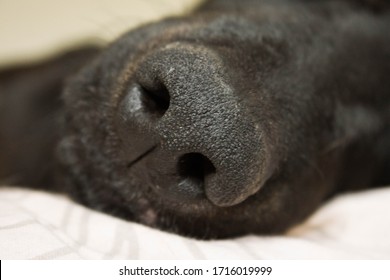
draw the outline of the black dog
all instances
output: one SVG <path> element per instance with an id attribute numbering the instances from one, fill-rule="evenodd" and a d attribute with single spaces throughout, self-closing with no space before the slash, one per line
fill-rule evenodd
<path id="1" fill-rule="evenodd" d="M 208 2 L 188 16 L 169 19 L 142 27 L 126 34 L 103 51 L 91 48 L 75 51 L 43 64 L 0 72 L 0 176 L 2 183 L 43 187 L 68 193 L 75 199 L 95 209 L 169 231 L 204 238 L 228 237 L 248 233 L 278 233 L 301 221 L 311 213 L 326 199 L 339 191 L 388 184 L 390 180 L 390 16 L 388 1 L 233 0 L 216 0 Z"/>

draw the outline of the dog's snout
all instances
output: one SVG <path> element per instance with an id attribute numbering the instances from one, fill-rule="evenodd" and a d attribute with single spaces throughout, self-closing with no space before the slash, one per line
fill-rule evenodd
<path id="1" fill-rule="evenodd" d="M 139 168 L 145 169 L 143 173 L 148 177 L 146 181 L 162 196 L 184 202 L 205 199 L 218 206 L 230 206 L 240 203 L 258 190 L 269 176 L 269 156 L 261 128 L 253 122 L 249 114 L 241 108 L 240 101 L 236 96 L 234 87 L 226 81 L 224 65 L 215 53 L 205 48 L 182 45 L 170 45 L 147 56 L 136 71 L 134 81 L 127 88 L 119 107 L 118 122 L 119 133 L 123 143 L 124 154 L 132 164 L 141 161 Z"/>

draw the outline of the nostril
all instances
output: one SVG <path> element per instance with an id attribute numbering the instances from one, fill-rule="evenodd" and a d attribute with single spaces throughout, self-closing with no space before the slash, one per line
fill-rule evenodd
<path id="1" fill-rule="evenodd" d="M 149 113 L 156 114 L 161 117 L 168 110 L 170 103 L 170 97 L 169 93 L 167 89 L 163 84 L 159 84 L 159 86 L 155 88 L 151 89 L 145 87 L 140 85 L 139 89 L 141 93 L 141 101 L 144 106 L 144 107 Z"/>
<path id="2" fill-rule="evenodd" d="M 205 180 L 206 177 L 216 172 L 216 169 L 212 162 L 205 156 L 199 153 L 189 153 L 180 157 L 178 164 L 178 172 L 182 180 L 187 180 L 185 181 L 190 182 L 194 185 L 196 185 L 200 188 L 204 188 Z"/>

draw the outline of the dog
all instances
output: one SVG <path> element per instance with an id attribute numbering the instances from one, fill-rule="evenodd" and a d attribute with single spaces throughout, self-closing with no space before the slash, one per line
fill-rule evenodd
<path id="1" fill-rule="evenodd" d="M 327 199 L 341 192 L 390 184 L 390 5 L 388 1 L 352 0 L 209 0 L 188 15 L 171 18 L 142 26 L 125 34 L 106 48 L 90 46 L 72 51 L 45 62 L 3 70 L 0 74 L 0 176 L 2 184 L 26 186 L 64 193 L 86 206 L 119 217 L 171 232 L 203 239 L 224 238 L 248 234 L 278 234 L 303 221 Z"/>

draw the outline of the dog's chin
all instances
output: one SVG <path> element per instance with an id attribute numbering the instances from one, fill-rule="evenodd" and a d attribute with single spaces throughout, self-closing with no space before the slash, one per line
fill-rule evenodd
<path id="1" fill-rule="evenodd" d="M 218 206 L 214 204 L 204 195 L 192 200 L 184 199 L 178 199 L 176 191 L 173 195 L 166 191 L 155 186 L 148 185 L 143 182 L 141 194 L 142 197 L 132 203 L 137 205 L 134 215 L 134 221 L 153 228 L 180 235 L 193 238 L 206 239 L 215 239 L 228 238 L 250 233 L 256 228 L 254 220 L 259 219 L 251 210 L 257 197 L 252 197 L 241 203 L 234 206 L 226 207 Z M 172 186 L 176 188 L 180 186 Z"/>
<path id="2" fill-rule="evenodd" d="M 217 206 L 208 200 L 206 196 L 199 196 L 198 198 L 190 200 L 177 198 L 177 193 L 173 194 L 166 190 L 152 185 L 142 178 L 139 178 L 135 181 L 142 182 L 136 186 L 133 185 L 128 188 L 141 190 L 137 197 L 128 205 L 131 205 L 131 214 L 134 218 L 129 219 L 141 224 L 157 229 L 194 238 L 209 239 L 222 238 L 239 235 L 239 233 L 234 232 L 238 229 L 235 225 L 235 222 L 240 223 L 239 218 L 231 209 Z M 231 223 L 228 224 L 223 222 L 229 214 Z M 173 186 L 174 189 L 179 186 Z M 135 175 L 132 175 L 133 180 Z"/>
<path id="3" fill-rule="evenodd" d="M 137 206 L 135 217 L 136 221 L 152 227 L 189 236 L 198 236 L 199 234 L 195 230 L 199 231 L 201 229 L 196 225 L 200 222 L 210 224 L 207 226 L 211 227 L 214 223 L 218 222 L 218 215 L 227 210 L 222 207 L 217 206 L 210 202 L 204 194 L 190 200 L 185 198 L 181 199 L 176 192 L 173 193 L 158 186 L 149 184 L 144 181 L 142 185 L 141 197 L 134 202 Z M 189 220 L 196 229 L 188 229 L 188 225 L 185 225 Z M 177 184 L 171 187 L 174 189 L 181 188 Z"/>
<path id="4" fill-rule="evenodd" d="M 143 201 L 140 202 L 142 211 L 136 214 L 136 222 L 149 226 L 153 228 L 189 237 L 196 238 L 206 239 L 223 238 L 238 235 L 231 232 L 229 229 L 225 228 L 223 230 L 219 229 L 218 218 L 210 210 L 210 213 L 206 213 L 205 208 L 199 203 L 190 205 L 186 205 L 177 202 L 171 203 L 167 201 L 156 203 L 152 200 L 146 203 Z"/>

